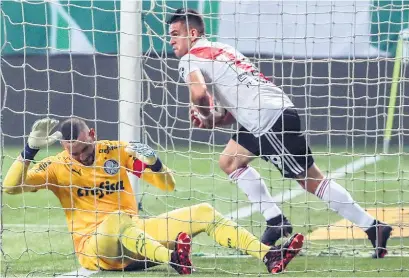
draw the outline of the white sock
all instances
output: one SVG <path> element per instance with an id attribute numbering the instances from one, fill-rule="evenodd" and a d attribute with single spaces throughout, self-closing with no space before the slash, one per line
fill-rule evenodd
<path id="1" fill-rule="evenodd" d="M 316 190 L 315 195 L 328 203 L 329 208 L 336 212 L 343 217 L 347 219 L 361 228 L 365 231 L 372 225 L 375 219 L 353 200 L 349 192 L 343 187 L 334 181 L 328 179 L 324 179 L 321 183 Z"/>
<path id="2" fill-rule="evenodd" d="M 238 186 L 247 196 L 253 207 L 259 209 L 267 221 L 283 213 L 275 203 L 273 199 L 268 190 L 264 181 L 259 174 L 254 168 L 248 166 L 246 167 L 240 168 L 235 171 L 229 175 L 229 178 L 237 182 Z"/>

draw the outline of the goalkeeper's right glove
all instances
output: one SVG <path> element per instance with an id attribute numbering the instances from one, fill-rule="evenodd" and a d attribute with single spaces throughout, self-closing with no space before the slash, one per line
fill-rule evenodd
<path id="1" fill-rule="evenodd" d="M 21 155 L 25 160 L 33 160 L 38 151 L 43 148 L 51 145 L 58 140 L 62 138 L 61 132 L 57 131 L 50 135 L 50 132 L 58 125 L 59 121 L 54 119 L 45 118 L 36 121 L 33 125 L 30 133 L 28 139 L 28 141 Z"/>

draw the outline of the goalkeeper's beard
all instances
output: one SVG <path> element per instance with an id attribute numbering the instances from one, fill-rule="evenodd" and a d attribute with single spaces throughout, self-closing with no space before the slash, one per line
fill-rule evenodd
<path id="1" fill-rule="evenodd" d="M 95 157 L 95 148 L 92 153 L 84 160 L 79 161 L 84 165 L 86 166 L 90 166 L 94 163 Z"/>

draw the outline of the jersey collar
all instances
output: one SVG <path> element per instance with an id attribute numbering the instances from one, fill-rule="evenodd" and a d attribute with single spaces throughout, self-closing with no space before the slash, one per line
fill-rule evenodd
<path id="1" fill-rule="evenodd" d="M 208 41 L 205 37 L 201 37 L 203 38 L 198 39 L 191 48 L 191 50 L 198 47 L 202 47 L 206 45 L 208 42 Z"/>

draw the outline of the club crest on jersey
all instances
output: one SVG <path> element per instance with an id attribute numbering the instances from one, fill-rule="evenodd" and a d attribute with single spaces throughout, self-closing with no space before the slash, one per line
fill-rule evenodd
<path id="1" fill-rule="evenodd" d="M 105 160 L 104 167 L 104 171 L 108 174 L 113 175 L 118 173 L 119 169 L 119 164 L 116 160 L 110 159 L 106 161 Z"/>

